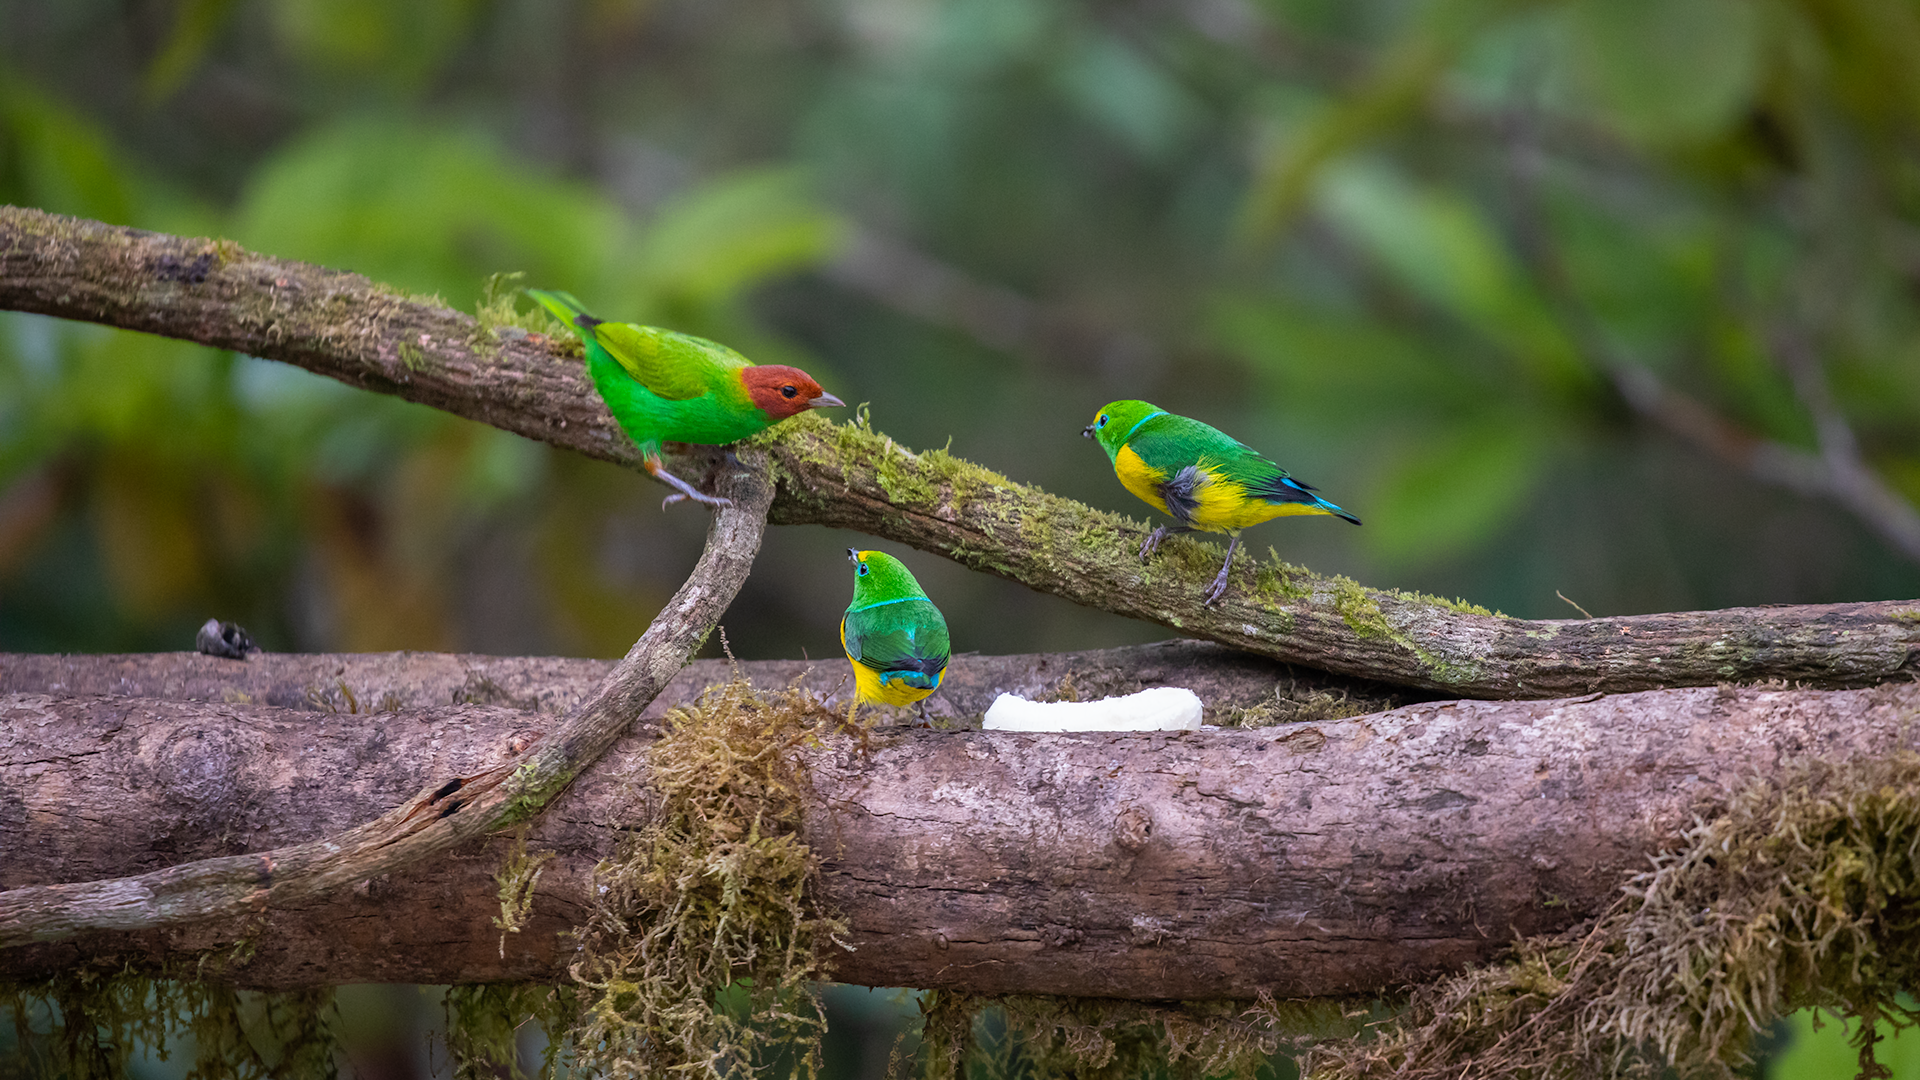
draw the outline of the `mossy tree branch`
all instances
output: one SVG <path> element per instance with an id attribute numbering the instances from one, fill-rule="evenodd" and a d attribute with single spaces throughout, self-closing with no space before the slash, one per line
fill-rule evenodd
<path id="1" fill-rule="evenodd" d="M 510 759 L 471 776 L 435 776 L 429 788 L 371 821 L 335 835 L 248 854 L 206 858 L 131 877 L 23 887 L 0 893 L 0 947 L 62 941 L 89 931 L 148 930 L 278 908 L 415 864 L 472 839 L 532 818 L 617 740 L 703 643 L 746 579 L 764 532 L 772 492 L 763 455 L 749 453 L 719 478 L 717 489 L 734 501 L 713 518 L 705 550 L 693 572 L 624 658 L 566 718 L 549 731 L 509 741 Z"/>
<path id="2" fill-rule="evenodd" d="M 1143 526 L 1006 479 L 939 451 L 914 454 L 868 428 L 803 416 L 758 439 L 777 466 L 773 522 L 832 524 L 912 545 L 1066 598 L 1287 662 L 1466 697 L 1522 698 L 1772 679 L 1830 687 L 1870 685 L 1920 668 L 1920 605 L 1909 602 L 1770 608 L 1564 621 L 1514 620 L 1438 598 L 1375 589 L 1249 554 L 1236 561 L 1234 582 L 1221 605 L 1202 607 L 1200 591 L 1217 565 L 1218 548 L 1181 537 L 1144 565 L 1135 556 Z M 250 253 L 228 242 L 166 236 L 18 208 L 0 208 L 0 306 L 146 331 L 295 364 L 357 386 L 406 398 L 598 458 L 632 464 L 634 451 L 597 398 L 571 348 L 511 327 L 491 327 L 431 300 L 407 297 L 356 275 Z M 689 473 L 720 466 L 719 456 L 703 453 L 677 467 Z M 1063 417 L 1063 438 L 1070 438 L 1078 420 Z"/>

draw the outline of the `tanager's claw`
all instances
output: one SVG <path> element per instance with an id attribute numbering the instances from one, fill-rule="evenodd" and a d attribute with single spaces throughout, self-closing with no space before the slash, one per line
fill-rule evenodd
<path id="1" fill-rule="evenodd" d="M 732 506 L 731 500 L 722 497 L 705 494 L 666 470 L 655 459 L 646 459 L 643 465 L 651 475 L 674 488 L 675 492 L 663 499 L 662 508 L 684 500 L 689 500 L 716 508 Z"/>

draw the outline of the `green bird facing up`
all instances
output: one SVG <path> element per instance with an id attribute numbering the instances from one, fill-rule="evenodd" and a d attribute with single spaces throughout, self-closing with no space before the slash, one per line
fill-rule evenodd
<path id="1" fill-rule="evenodd" d="M 1219 532 L 1231 537 L 1225 563 L 1205 594 L 1205 605 L 1216 603 L 1226 589 L 1229 569 L 1243 528 L 1285 515 L 1334 515 L 1360 526 L 1360 519 L 1315 494 L 1312 486 L 1293 479 L 1287 471 L 1244 444 L 1205 423 L 1166 412 L 1142 400 L 1120 400 L 1103 407 L 1081 434 L 1100 442 L 1123 485 L 1143 501 L 1176 519 L 1178 525 L 1156 527 L 1139 549 L 1144 560 L 1170 535 L 1195 531 Z"/>
<path id="2" fill-rule="evenodd" d="M 946 621 L 905 566 L 896 558 L 878 551 L 847 550 L 855 569 L 853 596 L 840 624 L 842 647 L 852 664 L 856 693 L 849 710 L 849 724 L 860 702 L 870 702 L 897 706 L 920 702 L 920 716 L 925 719 L 924 699 L 940 687 L 949 661 L 950 645 Z"/>
<path id="3" fill-rule="evenodd" d="M 739 441 L 810 408 L 845 405 L 804 372 L 788 365 L 754 365 L 730 348 L 708 340 L 655 327 L 603 321 L 587 313 L 578 300 L 564 291 L 526 290 L 528 294 L 579 335 L 585 349 L 589 374 L 611 413 L 640 450 L 647 472 L 677 490 L 663 501 L 663 507 L 686 499 L 716 507 L 729 505 L 729 500 L 701 492 L 663 468 L 660 457 L 664 441 L 722 446 Z"/>

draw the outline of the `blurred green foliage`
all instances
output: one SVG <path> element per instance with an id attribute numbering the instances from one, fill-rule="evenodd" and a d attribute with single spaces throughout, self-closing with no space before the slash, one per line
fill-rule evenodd
<path id="1" fill-rule="evenodd" d="M 1250 537 L 1319 568 L 1545 617 L 1574 616 L 1556 590 L 1596 613 L 1916 595 L 1920 558 L 1817 489 L 1792 491 L 1702 447 L 1703 435 L 1818 454 L 1841 444 L 1909 507 L 1920 494 L 1920 7 L 1904 0 L 1206 0 L 1088 5 L 1051 0 L 760 0 L 721 6 L 636 0 L 375 2 L 12 0 L 0 5 L 0 199 L 149 228 L 223 235 L 265 252 L 339 266 L 470 309 L 494 272 L 576 292 L 600 313 L 717 336 L 760 360 L 801 363 L 908 445 L 938 445 L 1074 497 L 1143 514 L 1074 434 L 1101 402 L 1136 395 L 1211 421 L 1267 452 L 1367 519 L 1358 532 L 1283 521 Z M 247 358 L 33 317 L 0 314 L 0 648 L 179 648 L 208 614 L 242 620 L 273 648 L 433 648 L 613 654 L 624 649 L 693 559 L 700 515 L 657 512 L 647 483 L 499 433 Z M 727 627 L 743 655 L 832 654 L 845 537 L 779 530 Z M 924 568 L 964 647 L 994 651 L 1097 646 L 1156 634 L 950 567 Z M 1635 409 L 1623 377 L 1650 377 L 1692 405 L 1684 423 Z"/>

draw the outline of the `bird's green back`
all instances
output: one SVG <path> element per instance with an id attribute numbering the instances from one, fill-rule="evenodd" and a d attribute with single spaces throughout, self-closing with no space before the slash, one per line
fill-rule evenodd
<path id="1" fill-rule="evenodd" d="M 944 616 L 928 598 L 908 569 L 893 557 L 877 551 L 855 551 L 855 590 L 841 627 L 848 654 L 865 666 L 884 671 L 911 660 L 944 662 L 950 654 L 950 641 Z"/>
<path id="2" fill-rule="evenodd" d="M 598 320 L 586 312 L 577 299 L 564 292 L 527 289 L 527 293 L 578 334 L 585 348 L 589 373 L 612 414 L 645 455 L 657 455 L 664 440 L 722 446 L 763 431 L 774 422 L 753 403 L 739 373 L 751 363 L 730 348 L 707 340 L 659 328 Z"/>
<path id="3" fill-rule="evenodd" d="M 1205 461 L 1226 476 L 1245 483 L 1287 476 L 1286 471 L 1233 437 L 1201 421 L 1169 413 L 1148 402 L 1133 400 L 1111 402 L 1097 414 L 1093 428 L 1095 437 L 1112 461 L 1124 446 L 1148 466 L 1170 476 L 1186 466 Z"/>
<path id="4" fill-rule="evenodd" d="M 1173 473 L 1190 464 L 1205 462 L 1219 474 L 1244 484 L 1288 476 L 1285 470 L 1238 440 L 1200 421 L 1172 414 L 1164 414 L 1147 420 L 1125 444 L 1152 468 Z"/>
<path id="5" fill-rule="evenodd" d="M 926 666 L 943 666 L 950 655 L 950 637 L 943 615 L 932 602 L 924 598 L 910 598 L 847 613 L 843 625 L 844 644 L 849 656 L 865 666 L 882 671 L 902 667 L 904 661 L 935 662 Z"/>

